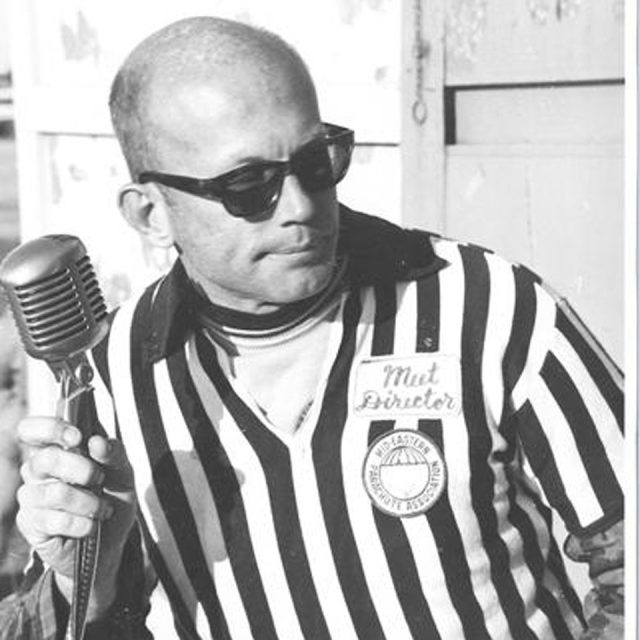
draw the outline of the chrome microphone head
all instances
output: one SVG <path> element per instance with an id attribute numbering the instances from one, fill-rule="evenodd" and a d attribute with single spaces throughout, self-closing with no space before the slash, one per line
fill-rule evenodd
<path id="1" fill-rule="evenodd" d="M 67 359 L 94 346 L 105 335 L 107 309 L 96 276 L 83 243 L 75 236 L 58 234 L 43 236 L 23 244 L 11 251 L 0 264 L 0 283 L 4 288 L 20 335 L 26 352 L 34 358 L 55 362 Z"/>

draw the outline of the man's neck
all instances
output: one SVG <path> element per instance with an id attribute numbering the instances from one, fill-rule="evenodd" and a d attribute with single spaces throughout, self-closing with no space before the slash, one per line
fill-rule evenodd
<path id="1" fill-rule="evenodd" d="M 318 293 L 308 298 L 284 305 L 268 313 L 253 313 L 213 303 L 196 283 L 192 283 L 201 301 L 198 314 L 206 325 L 213 325 L 224 332 L 245 334 L 255 332 L 259 334 L 268 333 L 277 333 L 301 322 L 327 303 L 342 286 L 345 264 L 341 261 L 328 284 Z"/>

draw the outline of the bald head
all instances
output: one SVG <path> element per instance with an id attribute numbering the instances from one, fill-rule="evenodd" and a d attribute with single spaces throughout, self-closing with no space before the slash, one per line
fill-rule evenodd
<path id="1" fill-rule="evenodd" d="M 110 104 L 113 125 L 133 178 L 141 171 L 155 165 L 163 135 L 169 135 L 160 125 L 160 111 L 171 108 L 172 98 L 179 94 L 182 88 L 198 86 L 211 88 L 241 106 L 244 100 L 249 100 L 248 90 L 255 103 L 257 96 L 263 95 L 267 99 L 289 99 L 296 93 L 315 103 L 315 91 L 308 70 L 297 52 L 275 34 L 246 24 L 213 17 L 192 17 L 170 24 L 142 41 L 129 55 L 116 75 L 111 89 Z"/>

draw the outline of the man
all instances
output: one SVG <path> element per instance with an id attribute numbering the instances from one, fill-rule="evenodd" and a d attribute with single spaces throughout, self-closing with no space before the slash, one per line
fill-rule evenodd
<path id="1" fill-rule="evenodd" d="M 155 247 L 175 247 L 180 255 L 171 273 L 114 314 L 108 338 L 93 351 L 101 419 L 109 437 L 89 441 L 90 459 L 73 452 L 81 437 L 75 427 L 44 418 L 23 420 L 19 435 L 31 451 L 23 467 L 19 525 L 47 570 L 13 599 L 4 637 L 55 637 L 63 631 L 71 586 L 72 543 L 103 520 L 100 564 L 91 603 L 89 637 L 146 638 L 145 624 L 159 638 L 516 638 L 578 638 L 586 631 L 585 618 L 551 533 L 550 503 L 571 531 L 566 550 L 572 557 L 589 561 L 598 589 L 589 637 L 600 637 L 602 615 L 619 612 L 622 563 L 621 426 L 620 375 L 572 314 L 533 274 L 479 249 L 405 230 L 337 205 L 335 185 L 348 169 L 353 133 L 321 122 L 313 83 L 300 57 L 276 36 L 239 23 L 197 17 L 172 24 L 145 40 L 127 59 L 114 81 L 111 103 L 114 125 L 135 181 L 121 189 L 120 204 L 127 221 Z"/>

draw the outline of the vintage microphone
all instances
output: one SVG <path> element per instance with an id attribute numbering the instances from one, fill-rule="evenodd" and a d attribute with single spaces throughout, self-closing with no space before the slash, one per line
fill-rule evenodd
<path id="1" fill-rule="evenodd" d="M 69 235 L 47 235 L 22 244 L 7 255 L 0 265 L 0 283 L 4 288 L 25 350 L 32 357 L 43 360 L 48 364 L 60 386 L 56 415 L 78 427 L 83 433 L 81 450 L 87 456 L 87 441 L 96 430 L 98 423 L 91 381 L 94 374 L 85 353 L 98 343 L 107 332 L 106 306 L 85 247 L 77 237 Z M 75 552 L 73 592 L 66 640 L 81 640 L 84 634 L 88 604 L 96 570 L 100 535 L 99 521 L 94 533 L 77 541 Z"/>

